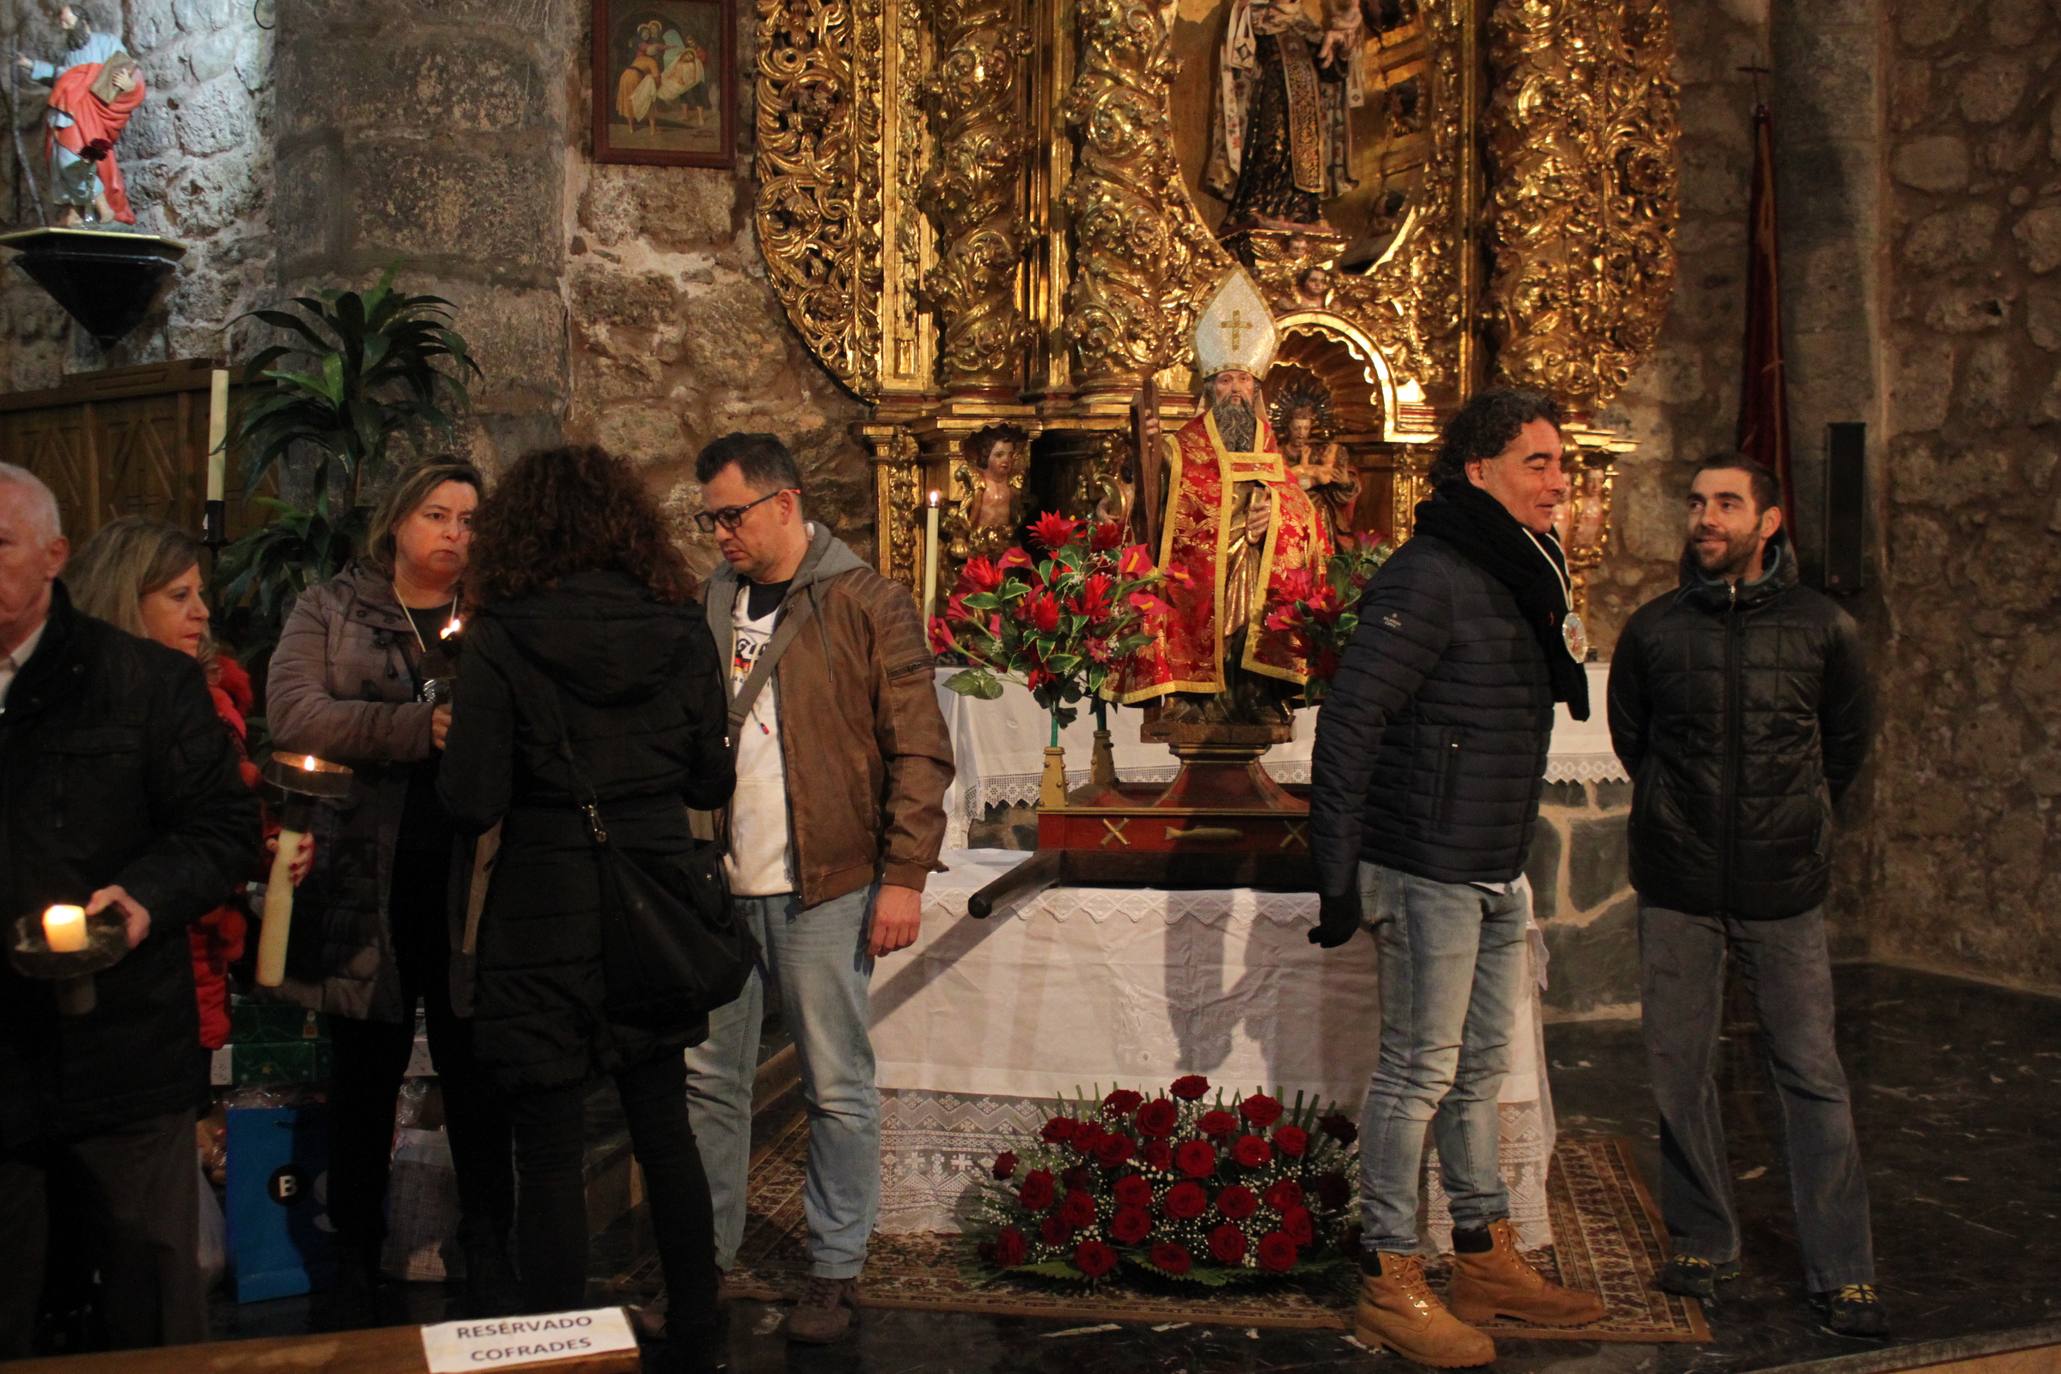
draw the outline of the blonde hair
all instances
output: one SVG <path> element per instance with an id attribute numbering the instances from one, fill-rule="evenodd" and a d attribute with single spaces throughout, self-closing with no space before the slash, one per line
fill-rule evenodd
<path id="1" fill-rule="evenodd" d="M 364 561 L 391 579 L 396 555 L 395 530 L 443 483 L 455 481 L 471 485 L 479 496 L 484 497 L 485 481 L 479 469 L 469 461 L 448 456 L 422 461 L 398 474 L 373 511 L 365 533 Z"/>
<path id="2" fill-rule="evenodd" d="M 141 598 L 175 580 L 199 563 L 203 546 L 190 533 L 164 522 L 140 516 L 125 516 L 103 525 L 74 553 L 65 568 L 65 586 L 76 609 L 139 637 L 148 638 L 140 613 Z"/>

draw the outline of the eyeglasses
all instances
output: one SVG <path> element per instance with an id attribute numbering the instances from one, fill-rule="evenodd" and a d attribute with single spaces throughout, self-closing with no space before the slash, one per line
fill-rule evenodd
<path id="1" fill-rule="evenodd" d="M 751 502 L 710 511 L 697 512 L 694 518 L 695 524 L 702 533 L 713 533 L 719 525 L 727 531 L 735 531 L 753 508 L 786 492 L 799 493 L 800 488 L 782 488 L 768 493 Z"/>

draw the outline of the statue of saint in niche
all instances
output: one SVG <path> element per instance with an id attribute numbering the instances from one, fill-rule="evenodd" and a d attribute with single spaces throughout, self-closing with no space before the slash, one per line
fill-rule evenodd
<path id="1" fill-rule="evenodd" d="M 975 431 L 962 441 L 961 450 L 969 493 L 965 510 L 966 545 L 968 555 L 996 557 L 1015 543 L 1022 525 L 1022 486 L 1027 434 L 1020 427 L 996 423 Z"/>
<path id="2" fill-rule="evenodd" d="M 1274 407 L 1274 418 L 1281 437 L 1280 448 L 1290 474 L 1328 522 L 1335 542 L 1353 534 L 1353 514 L 1361 492 L 1359 476 L 1348 451 L 1328 437 L 1332 430 L 1327 398 L 1319 391 L 1306 389 L 1286 392 Z"/>
<path id="3" fill-rule="evenodd" d="M 1326 215 L 1326 205 L 1361 186 L 1361 176 L 1373 173 L 1381 191 L 1399 169 L 1385 152 L 1375 165 L 1354 169 L 1354 115 L 1373 101 L 1380 112 L 1378 135 L 1361 120 L 1359 135 L 1385 147 L 1409 122 L 1402 107 L 1415 101 L 1416 84 L 1383 67 L 1392 57 L 1368 51 L 1387 43 L 1392 32 L 1415 30 L 1415 0 L 1230 0 L 1217 63 L 1208 154 L 1202 188 L 1228 204 L 1219 235 L 1255 230 L 1339 232 Z M 1342 226 L 1350 238 L 1361 233 L 1357 222 Z M 1382 201 L 1402 194 L 1388 187 Z M 1367 208 L 1380 218 L 1382 206 Z"/>

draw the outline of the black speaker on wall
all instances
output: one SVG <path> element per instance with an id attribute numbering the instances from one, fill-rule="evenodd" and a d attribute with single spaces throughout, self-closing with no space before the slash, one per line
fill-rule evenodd
<path id="1" fill-rule="evenodd" d="M 1832 422 L 1827 425 L 1823 549 L 1824 590 L 1834 594 L 1853 594 L 1865 587 L 1866 484 L 1865 480 L 1866 424 L 1859 422 Z"/>

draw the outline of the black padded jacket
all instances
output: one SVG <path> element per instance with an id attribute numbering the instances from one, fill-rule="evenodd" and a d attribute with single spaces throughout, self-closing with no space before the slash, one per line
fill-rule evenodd
<path id="1" fill-rule="evenodd" d="M 1795 561 L 1778 532 L 1774 568 L 1755 584 L 1706 581 L 1684 558 L 1680 588 L 1645 605 L 1626 624 L 1613 659 L 1607 702 L 1613 747 L 1635 781 L 1629 846 L 1632 883 L 1648 904 L 1695 914 L 1771 920 L 1795 916 L 1823 903 L 1829 881 L 1834 804 L 1854 780 L 1868 749 L 1872 708 L 1856 623 L 1828 598 L 1798 584 Z"/>
<path id="2" fill-rule="evenodd" d="M 1362 597 L 1359 623 L 1319 714 L 1313 757 L 1311 828 L 1317 890 L 1333 896 L 1351 890 L 1361 860 L 1441 882 L 1509 882 L 1523 870 L 1537 815 L 1553 717 L 1552 691 L 1541 648 L 1508 589 L 1453 545 L 1430 535 L 1417 535 L 1404 544 L 1380 569 Z"/>
<path id="3" fill-rule="evenodd" d="M 235 751 L 213 707 L 202 671 L 192 659 L 76 611 L 59 582 L 39 645 L 14 680 L 0 712 L 0 916 L 10 920 L 57 902 L 81 903 L 99 886 L 120 885 L 151 914 L 149 933 L 135 949 L 95 976 L 97 1006 L 84 1017 L 59 1016 L 50 982 L 33 982 L 0 963 L 0 1153 L 26 1149 L 32 1142 L 93 1134 L 192 1108 L 207 1085 L 187 927 L 240 889 L 261 849 L 258 797 L 241 781 Z"/>

